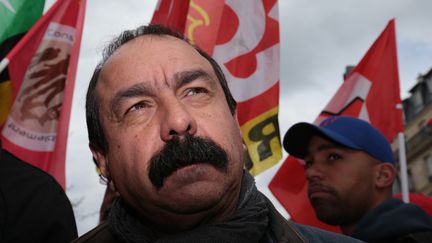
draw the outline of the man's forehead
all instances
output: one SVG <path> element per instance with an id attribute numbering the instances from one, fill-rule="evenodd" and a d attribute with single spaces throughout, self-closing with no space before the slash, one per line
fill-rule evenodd
<path id="1" fill-rule="evenodd" d="M 317 135 L 313 135 L 310 140 L 308 146 L 308 151 L 307 151 L 309 154 L 311 149 L 320 150 L 324 150 L 333 148 L 348 149 L 350 149 L 345 146 L 341 145 L 322 135 L 318 134 Z"/>
<path id="2" fill-rule="evenodd" d="M 195 68 L 200 67 L 209 71 L 211 73 L 213 69 L 210 62 L 202 55 L 198 51 L 195 47 L 183 40 L 169 35 L 143 35 L 127 42 L 114 51 L 110 57 L 108 57 L 101 70 L 101 76 L 108 72 L 111 74 L 124 70 L 130 71 L 131 68 L 145 68 L 148 70 L 154 70 L 163 67 L 163 69 L 177 72 L 182 70 L 175 70 L 173 69 Z"/>
<path id="3" fill-rule="evenodd" d="M 170 86 L 185 73 L 192 72 L 196 73 L 198 71 L 204 73 L 211 79 L 217 80 L 217 76 L 210 62 L 195 49 L 192 45 L 181 39 L 167 35 L 144 35 L 136 38 L 126 43 L 116 50 L 106 61 L 101 70 L 96 88 L 96 92 L 106 92 L 100 90 L 114 90 L 126 88 L 136 84 L 138 82 L 143 83 L 147 83 L 158 86 L 163 85 Z"/>
<path id="4" fill-rule="evenodd" d="M 138 49 L 141 54 L 150 53 L 156 53 L 162 50 L 166 50 L 166 48 L 173 48 L 186 52 L 191 52 L 199 55 L 199 54 L 194 47 L 185 41 L 181 39 L 172 36 L 166 35 L 144 35 L 135 38 L 125 43 L 115 50 L 111 56 L 107 60 L 107 62 L 115 57 L 123 54 L 123 52 L 129 53 L 132 52 L 136 52 Z"/>
<path id="5" fill-rule="evenodd" d="M 174 70 L 177 69 L 192 69 L 203 68 L 213 75 L 213 69 L 209 61 L 196 50 L 192 45 L 181 39 L 167 35 L 143 35 L 127 42 L 113 52 L 110 58 L 109 56 L 101 69 L 101 76 L 103 80 L 117 72 L 123 76 L 129 74 L 131 69 L 144 71 L 143 67 L 147 70 L 156 70 L 163 66 L 164 71 L 169 70 L 174 72 L 185 71 L 183 70 Z"/>
<path id="6" fill-rule="evenodd" d="M 338 143 L 328 138 L 323 135 L 314 135 L 311 139 L 308 146 L 307 150 L 306 157 L 310 156 L 312 153 L 316 153 L 323 152 L 329 150 L 336 149 L 347 152 L 354 153 L 362 153 L 367 154 L 367 153 L 361 150 L 357 150 Z"/>

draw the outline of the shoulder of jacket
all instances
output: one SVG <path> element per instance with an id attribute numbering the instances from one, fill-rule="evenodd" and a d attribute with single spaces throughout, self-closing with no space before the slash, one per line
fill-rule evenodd
<path id="1" fill-rule="evenodd" d="M 74 243 L 84 243 L 89 242 L 87 243 L 96 242 L 113 243 L 117 242 L 116 240 L 109 229 L 109 223 L 105 222 L 99 225 L 95 228 L 86 233 L 75 240 L 71 242 Z"/>
<path id="2" fill-rule="evenodd" d="M 419 232 L 411 233 L 402 237 L 393 242 L 402 243 L 428 243 L 431 241 L 432 237 L 432 231 L 421 231 L 423 232 Z"/>
<path id="3" fill-rule="evenodd" d="M 278 212 L 269 199 L 266 198 L 267 203 L 269 211 L 269 222 L 271 230 L 273 233 L 275 238 L 278 243 L 288 242 L 299 243 L 305 243 L 307 242 L 299 231 L 293 224 L 286 219 Z"/>
<path id="4" fill-rule="evenodd" d="M 342 243 L 358 243 L 363 242 L 356 239 L 346 236 L 304 225 L 297 224 L 284 218 L 275 208 L 269 200 L 267 199 L 270 212 L 270 223 L 274 234 L 278 243 L 289 242 L 298 242 L 305 243 L 303 242 Z"/>

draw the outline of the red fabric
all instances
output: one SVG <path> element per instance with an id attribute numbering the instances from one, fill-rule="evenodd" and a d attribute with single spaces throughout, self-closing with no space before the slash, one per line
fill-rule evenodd
<path id="1" fill-rule="evenodd" d="M 360 118 L 368 121 L 384 133 L 384 134 L 390 142 L 396 137 L 397 133 L 403 131 L 402 114 L 402 110 L 396 106 L 401 106 L 397 60 L 395 28 L 395 23 L 392 19 L 385 29 L 371 47 L 360 62 L 353 70 L 315 121 L 317 125 L 328 116 L 337 115 L 347 115 Z M 307 184 L 304 174 L 304 170 L 295 159 L 289 157 L 284 163 L 274 177 L 268 187 L 289 213 L 294 221 L 304 224 L 313 225 L 320 227 L 321 222 L 312 214 L 313 210 L 308 200 L 306 191 Z"/>
<path id="2" fill-rule="evenodd" d="M 152 24 L 162 24 L 170 27 L 181 33 L 184 32 L 189 5 L 190 1 L 186 0 L 159 0 L 158 4 L 151 21 Z"/>
<path id="3" fill-rule="evenodd" d="M 427 126 L 432 126 L 432 119 L 429 119 L 427 123 Z"/>
<path id="4" fill-rule="evenodd" d="M 423 194 L 410 193 L 409 196 L 409 202 L 415 204 L 424 210 L 428 215 L 432 217 L 432 197 L 429 197 Z M 399 194 L 395 194 L 394 197 L 397 198 L 401 199 L 403 195 Z"/>
<path id="5" fill-rule="evenodd" d="M 44 170 L 53 176 L 65 190 L 65 163 L 67 135 L 76 68 L 79 52 L 86 0 L 58 0 L 42 18 L 36 23 L 7 56 L 11 61 L 8 67 L 12 83 L 13 91 L 15 100 L 2 132 L 3 147 L 17 157 Z"/>
<path id="6" fill-rule="evenodd" d="M 257 96 L 253 98 L 243 102 L 238 102 L 237 116 L 240 124 L 244 124 L 249 121 L 272 108 L 278 106 L 278 99 L 268 98 L 271 97 L 279 97 L 279 81 L 269 89 Z M 264 99 L 267 102 L 263 102 Z M 250 108 L 253 107 L 253 109 Z"/>

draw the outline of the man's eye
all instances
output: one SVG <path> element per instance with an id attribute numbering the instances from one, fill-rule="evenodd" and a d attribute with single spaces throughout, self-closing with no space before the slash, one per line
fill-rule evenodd
<path id="1" fill-rule="evenodd" d="M 329 155 L 328 158 L 329 161 L 333 161 L 341 159 L 341 156 L 337 154 L 332 153 L 332 154 Z"/>
<path id="2" fill-rule="evenodd" d="M 186 94 L 187 96 L 191 96 L 203 93 L 208 93 L 208 90 L 204 88 L 200 87 L 194 87 L 196 88 L 192 88 L 188 89 L 188 90 Z"/>
<path id="3" fill-rule="evenodd" d="M 140 102 L 138 103 L 137 103 L 131 106 L 126 112 L 126 114 L 130 112 L 134 112 L 144 108 L 148 107 L 148 104 L 145 102 Z"/>

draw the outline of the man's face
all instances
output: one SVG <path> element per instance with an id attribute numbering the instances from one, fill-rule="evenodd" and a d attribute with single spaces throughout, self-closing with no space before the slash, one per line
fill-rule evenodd
<path id="1" fill-rule="evenodd" d="M 243 148 L 239 126 L 235 118 L 231 113 L 220 84 L 210 63 L 188 44 L 175 38 L 167 36 L 144 36 L 133 40 L 120 47 L 107 61 L 101 72 L 96 91 L 100 105 L 100 118 L 109 146 L 107 154 L 95 152 L 103 173 L 111 178 L 122 197 L 143 215 L 150 215 L 161 210 L 172 213 L 189 214 L 198 213 L 233 199 L 239 191 L 243 166 Z"/>
<path id="2" fill-rule="evenodd" d="M 378 162 L 366 153 L 342 147 L 328 140 L 318 136 L 314 136 L 311 140 L 308 149 L 308 154 L 305 158 L 305 163 L 306 175 L 308 182 L 308 195 L 311 203 L 314 208 L 318 218 L 324 222 L 333 225 L 344 225 L 351 224 L 358 221 L 372 206 L 372 200 L 375 189 L 374 182 L 375 166 Z"/>

